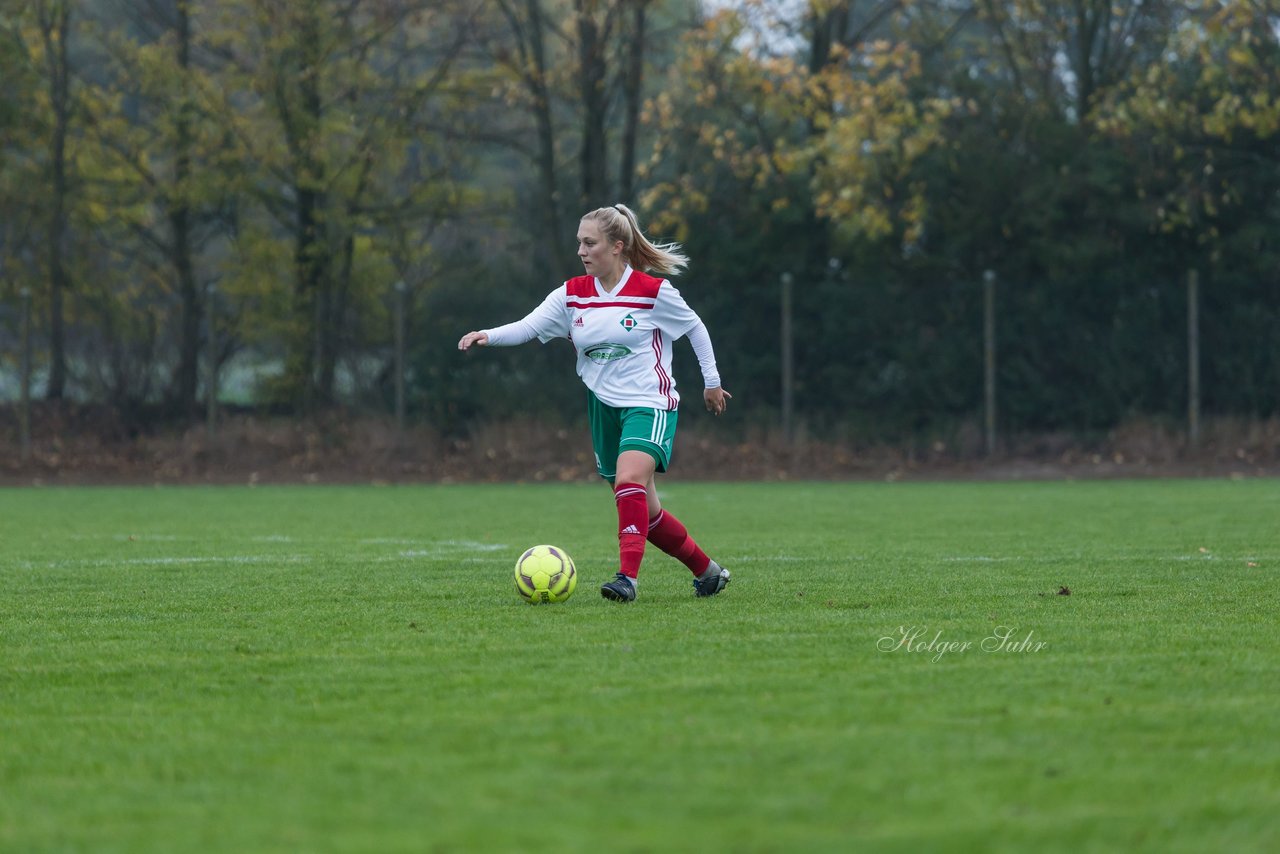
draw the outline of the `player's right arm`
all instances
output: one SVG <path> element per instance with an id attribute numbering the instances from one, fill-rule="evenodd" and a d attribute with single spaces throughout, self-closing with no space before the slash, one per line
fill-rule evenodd
<path id="1" fill-rule="evenodd" d="M 521 320 L 490 329 L 469 332 L 459 340 L 459 349 L 464 351 L 473 346 L 512 346 L 524 343 L 536 337 L 544 343 L 558 337 L 568 337 L 569 323 L 565 303 L 566 288 L 562 286 L 550 292 L 541 304 Z"/>
<path id="2" fill-rule="evenodd" d="M 459 341 L 458 348 L 463 351 L 467 350 L 472 346 L 486 346 L 489 342 L 489 337 L 487 333 L 483 331 L 473 331 L 464 335 Z"/>

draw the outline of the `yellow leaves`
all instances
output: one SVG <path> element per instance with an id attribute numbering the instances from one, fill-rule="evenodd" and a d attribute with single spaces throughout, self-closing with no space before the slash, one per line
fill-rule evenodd
<path id="1" fill-rule="evenodd" d="M 113 215 L 112 209 L 99 201 L 91 201 L 83 206 L 83 215 L 88 222 L 96 226 L 99 226 L 108 222 L 112 219 Z"/>
<path id="2" fill-rule="evenodd" d="M 650 220 L 652 231 L 666 235 L 678 242 L 687 241 L 689 233 L 688 216 L 705 213 L 709 209 L 710 201 L 706 183 L 693 174 L 686 173 L 672 180 L 661 182 L 640 194 L 640 203 L 646 210 L 655 211 Z"/>
<path id="3" fill-rule="evenodd" d="M 1110 133 L 1146 136 L 1166 146 L 1173 163 L 1192 162 L 1218 145 L 1230 145 L 1243 133 L 1264 140 L 1280 132 L 1280 113 L 1273 96 L 1274 76 L 1257 49 L 1256 31 L 1260 24 L 1256 5 L 1246 0 L 1204 0 L 1205 16 L 1197 21 L 1190 20 L 1176 32 L 1164 52 L 1163 61 L 1154 62 L 1133 77 L 1099 126 Z M 1191 154 L 1182 147 L 1186 140 L 1195 140 Z"/>
<path id="4" fill-rule="evenodd" d="M 822 17 L 836 10 L 844 0 L 809 0 L 809 12 L 814 17 Z"/>
<path id="5" fill-rule="evenodd" d="M 1230 63 L 1239 66 L 1251 66 L 1256 63 L 1256 59 L 1252 51 L 1241 45 L 1235 45 L 1227 49 L 1227 58 Z"/>
<path id="6" fill-rule="evenodd" d="M 874 45 L 875 60 L 866 64 L 878 72 L 864 77 L 834 75 L 829 84 L 833 107 L 828 129 L 815 143 L 819 166 L 815 176 L 816 201 L 819 214 L 833 221 L 843 235 L 882 238 L 901 228 L 908 243 L 919 238 L 925 217 L 924 185 L 906 180 L 916 162 L 942 141 L 941 122 L 957 105 L 946 99 L 930 99 L 916 104 L 908 94 L 908 82 L 918 67 L 913 55 L 900 46 Z"/>
<path id="7" fill-rule="evenodd" d="M 669 126 L 672 122 L 675 109 L 670 93 L 663 91 L 655 98 L 648 102 L 648 108 L 652 115 L 652 120 L 661 126 Z"/>
<path id="8" fill-rule="evenodd" d="M 1249 126 L 1259 137 L 1270 138 L 1280 133 L 1280 101 L 1271 100 L 1265 93 L 1261 93 L 1254 98 L 1250 109 L 1247 113 Z"/>
<path id="9" fill-rule="evenodd" d="M 684 52 L 662 90 L 645 109 L 659 138 L 648 175 L 680 175 L 656 186 L 645 198 L 646 209 L 664 211 L 663 232 L 673 233 L 676 223 L 706 203 L 698 188 L 710 188 L 725 173 L 774 212 L 787 210 L 795 183 L 810 181 L 819 214 L 832 222 L 841 234 L 878 237 L 899 231 L 917 236 L 925 218 L 923 187 L 908 180 L 914 165 L 942 140 L 941 125 L 946 116 L 962 111 L 981 112 L 980 104 L 956 98 L 919 99 L 909 89 L 921 70 L 920 57 L 905 43 L 883 39 L 850 49 L 835 48 L 837 60 L 811 73 L 801 54 L 767 49 L 740 37 L 748 30 L 740 18 L 718 14 L 684 40 Z M 748 0 L 745 14 L 767 17 L 772 5 Z M 813 15 L 831 6 L 831 0 L 813 0 Z"/>

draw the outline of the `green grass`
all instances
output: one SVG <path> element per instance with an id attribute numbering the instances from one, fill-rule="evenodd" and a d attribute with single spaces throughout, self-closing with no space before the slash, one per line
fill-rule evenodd
<path id="1" fill-rule="evenodd" d="M 1280 483 L 1269 481 L 1152 481 L 1145 483 L 665 485 L 664 502 L 735 575 L 724 596 L 695 601 L 685 568 L 651 549 L 636 604 L 615 605 L 596 593 L 615 568 L 613 504 L 603 486 L 354 487 L 0 490 L 0 851 L 932 851 L 1280 851 L 1280 633 L 1275 590 L 1280 558 Z M 510 566 L 524 546 L 549 541 L 569 549 L 582 574 L 576 597 L 562 606 L 527 606 L 514 594 Z M 1025 648 L 997 652 L 981 646 L 1004 625 Z M 883 649 L 916 629 L 914 649 Z M 939 644 L 972 644 L 939 656 Z"/>

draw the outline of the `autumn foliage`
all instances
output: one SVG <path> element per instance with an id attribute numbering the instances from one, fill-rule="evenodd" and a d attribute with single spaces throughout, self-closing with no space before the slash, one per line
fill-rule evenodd
<path id="1" fill-rule="evenodd" d="M 1280 8 L 1271 0 L 972 0 L 810 0 L 806 3 L 673 0 L 377 0 L 284 4 L 259 0 L 29 0 L 5 5 L 0 32 L 0 398 L 15 399 L 24 292 L 31 296 L 34 394 L 107 403 L 139 420 L 200 418 L 211 376 L 225 403 L 297 414 L 342 405 L 386 413 L 394 397 L 398 293 L 404 293 L 409 416 L 449 432 L 508 415 L 577 412 L 563 351 L 538 347 L 460 363 L 450 345 L 463 330 L 517 318 L 575 268 L 572 228 L 582 210 L 619 200 L 634 204 L 655 236 L 683 241 L 695 261 L 680 287 L 709 322 L 723 366 L 750 424 L 773 425 L 780 405 L 779 279 L 793 276 L 797 412 L 811 430 L 885 436 L 962 430 L 982 409 L 981 280 L 989 270 L 998 280 L 1001 429 L 1095 432 L 1137 416 L 1178 420 L 1187 409 L 1187 273 L 1201 277 L 1202 403 L 1208 414 L 1274 416 L 1280 379 L 1280 144 Z"/>

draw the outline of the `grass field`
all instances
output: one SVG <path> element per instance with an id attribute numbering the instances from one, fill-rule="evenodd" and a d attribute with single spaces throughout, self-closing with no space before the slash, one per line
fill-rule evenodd
<path id="1" fill-rule="evenodd" d="M 651 549 L 635 604 L 606 603 L 596 591 L 614 572 L 613 504 L 604 486 L 108 488 L 0 490 L 0 851 L 277 851 L 1280 851 L 1280 599 L 1280 481 L 1251 480 L 973 484 L 666 484 L 663 501 L 734 575 L 725 595 L 696 601 L 685 568 Z M 563 606 L 527 606 L 514 593 L 510 567 L 524 546 L 550 541 L 571 551 L 582 575 L 576 596 Z"/>

